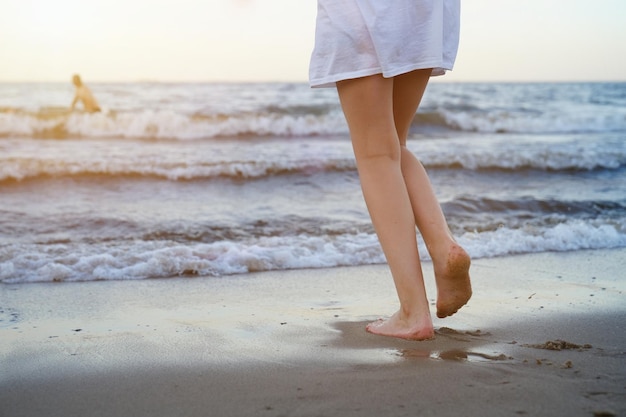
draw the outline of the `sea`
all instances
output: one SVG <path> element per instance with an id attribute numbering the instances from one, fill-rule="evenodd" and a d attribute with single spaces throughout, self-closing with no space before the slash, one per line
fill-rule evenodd
<path id="1" fill-rule="evenodd" d="M 87 83 L 103 108 L 99 113 L 68 112 L 74 89 L 70 83 L 0 83 L 0 282 L 13 283 L 124 280 L 200 276 L 207 279 L 261 271 L 381 264 L 385 261 L 364 204 L 346 125 L 335 89 L 310 89 L 306 83 Z M 452 232 L 474 259 L 540 252 L 558 252 L 626 247 L 626 83 L 456 83 L 431 82 L 412 126 L 408 146 L 426 166 Z M 429 260 L 424 244 L 417 233 L 421 259 Z"/>

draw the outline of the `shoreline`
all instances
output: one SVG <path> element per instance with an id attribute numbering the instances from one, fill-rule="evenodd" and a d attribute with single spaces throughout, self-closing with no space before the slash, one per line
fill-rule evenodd
<path id="1" fill-rule="evenodd" d="M 62 283 L 1 284 L 0 314 L 0 404 L 7 416 L 129 415 L 136 416 L 284 416 L 394 416 L 435 415 L 500 416 L 505 415 L 568 416 L 621 415 L 626 412 L 626 307 L 624 301 L 626 249 L 616 249 L 522 255 L 474 260 L 471 270 L 475 296 L 450 319 L 433 318 L 437 338 L 419 343 L 366 334 L 364 324 L 398 308 L 393 284 L 386 265 L 264 272 L 235 276 Z M 435 294 L 431 263 L 424 263 L 426 286 L 433 304 Z"/>

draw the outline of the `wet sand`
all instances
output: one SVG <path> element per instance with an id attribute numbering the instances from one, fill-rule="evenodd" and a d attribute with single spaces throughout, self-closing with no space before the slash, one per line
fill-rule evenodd
<path id="1" fill-rule="evenodd" d="M 0 416 L 34 416 L 400 416 L 613 416 L 626 415 L 626 249 L 543 254 L 474 260 L 472 270 L 474 297 L 454 317 L 435 319 L 436 339 L 429 341 L 413 342 L 367 334 L 364 325 L 396 310 L 397 302 L 387 266 L 270 272 L 221 278 L 198 277 L 146 281 L 0 285 Z M 435 288 L 431 263 L 423 265 L 434 316 Z"/>

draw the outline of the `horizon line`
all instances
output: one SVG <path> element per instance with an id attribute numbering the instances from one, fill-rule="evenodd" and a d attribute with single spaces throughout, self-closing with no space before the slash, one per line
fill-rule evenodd
<path id="1" fill-rule="evenodd" d="M 169 83 L 186 84 L 202 83 L 245 84 L 262 84 L 260 83 L 273 84 L 287 83 L 294 84 L 308 84 L 308 80 L 304 79 L 288 79 L 282 80 L 278 79 L 240 80 L 214 79 L 183 80 L 177 79 L 121 79 L 117 80 L 111 79 L 96 79 L 87 79 L 87 84 L 98 83 L 154 83 L 156 84 L 161 83 L 165 84 Z M 477 79 L 455 80 L 447 80 L 441 77 L 433 77 L 432 82 L 441 83 L 621 83 L 626 82 L 626 78 L 622 79 L 539 79 L 501 79 L 489 80 Z M 28 79 L 4 80 L 0 79 L 0 83 L 4 84 L 17 83 L 70 83 L 70 80 L 44 80 Z"/>

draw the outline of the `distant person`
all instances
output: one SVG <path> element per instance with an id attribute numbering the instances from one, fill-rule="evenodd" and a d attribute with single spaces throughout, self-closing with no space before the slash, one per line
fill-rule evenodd
<path id="1" fill-rule="evenodd" d="M 437 288 L 437 316 L 443 318 L 451 315 L 468 302 L 472 294 L 469 272 L 471 258 L 452 236 L 424 167 L 406 146 L 408 134 L 430 76 L 439 75 L 452 68 L 457 52 L 459 32 L 460 0 L 397 0 L 391 1 L 319 0 L 315 42 L 310 69 L 310 83 L 312 87 L 335 87 L 348 125 L 363 193 L 373 224 L 394 279 L 400 304 L 399 310 L 388 319 L 382 319 L 368 325 L 366 330 L 375 334 L 414 340 L 431 339 L 434 333 L 416 239 L 415 227 L 419 229 L 432 258 Z"/>
<path id="2" fill-rule="evenodd" d="M 91 113 L 100 112 L 101 110 L 97 102 L 90 89 L 85 85 L 83 83 L 79 75 L 75 74 L 72 78 L 72 82 L 76 88 L 75 92 L 75 96 L 72 102 L 71 107 L 71 111 L 75 111 L 76 102 L 81 101 L 83 105 L 84 111 Z"/>

